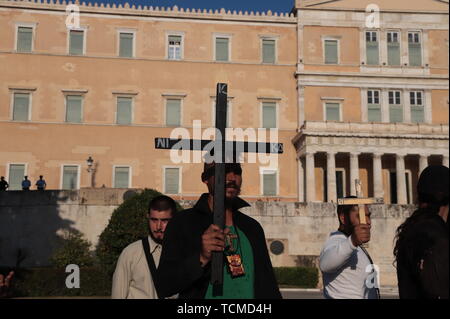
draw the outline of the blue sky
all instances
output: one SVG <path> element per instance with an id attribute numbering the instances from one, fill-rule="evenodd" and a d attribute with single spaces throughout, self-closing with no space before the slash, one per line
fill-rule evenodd
<path id="1" fill-rule="evenodd" d="M 254 11 L 264 11 L 271 10 L 274 12 L 290 12 L 294 5 L 295 0 L 127 0 L 129 1 L 121 0 L 80 0 L 80 2 L 84 1 L 88 2 L 119 3 L 123 3 L 127 2 L 131 4 L 139 5 L 171 7 L 175 5 L 185 8 L 218 9 L 223 8 L 231 10 Z"/>

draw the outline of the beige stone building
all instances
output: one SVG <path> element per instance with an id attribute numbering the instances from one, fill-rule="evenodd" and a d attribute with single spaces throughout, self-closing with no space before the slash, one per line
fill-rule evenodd
<path id="1" fill-rule="evenodd" d="M 393 1 L 378 0 L 298 1 L 290 14 L 259 13 L 125 6 L 79 4 L 79 23 L 65 2 L 16 1 L 0 0 L 0 173 L 11 183 L 11 189 L 18 189 L 23 176 L 28 175 L 33 183 L 43 174 L 49 189 L 83 188 L 87 187 L 154 188 L 182 199 L 193 199 L 206 189 L 200 180 L 202 164 L 173 164 L 168 152 L 154 149 L 154 137 L 168 137 L 175 126 L 192 130 L 194 120 L 201 120 L 203 128 L 214 126 L 214 103 L 216 82 L 229 83 L 229 126 L 235 128 L 278 128 L 279 141 L 285 145 L 277 167 L 244 163 L 243 197 L 250 200 L 309 201 L 334 201 L 337 197 L 354 193 L 353 180 L 361 178 L 365 195 L 384 196 L 388 203 L 411 203 L 415 200 L 414 185 L 420 170 L 429 163 L 448 163 L 448 2 L 435 0 Z M 367 5 L 376 3 L 380 10 L 366 11 Z M 90 173 L 86 161 L 90 156 L 94 162 Z"/>
<path id="2" fill-rule="evenodd" d="M 298 22 L 298 43 L 299 61 L 296 75 L 298 90 L 299 124 L 300 130 L 293 140 L 299 160 L 299 201 L 336 201 L 337 197 L 356 194 L 354 179 L 361 179 L 363 193 L 367 196 L 384 197 L 386 203 L 410 204 L 416 201 L 415 187 L 420 172 L 430 163 L 449 165 L 448 148 L 448 121 L 449 111 L 448 88 L 448 1 L 426 0 L 405 1 L 371 0 L 342 0 L 338 1 L 298 0 L 295 11 Z"/>

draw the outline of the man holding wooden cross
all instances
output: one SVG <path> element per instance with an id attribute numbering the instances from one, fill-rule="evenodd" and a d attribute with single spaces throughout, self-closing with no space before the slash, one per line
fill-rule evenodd
<path id="1" fill-rule="evenodd" d="M 322 272 L 324 285 L 324 297 L 330 299 L 379 299 L 379 290 L 377 286 L 378 282 L 376 268 L 364 245 L 370 241 L 371 235 L 371 215 L 367 206 L 369 204 L 381 204 L 383 199 L 361 198 L 352 196 L 344 199 L 338 199 L 338 205 L 337 212 L 339 223 L 338 231 L 331 233 L 320 254 L 320 268 Z"/>

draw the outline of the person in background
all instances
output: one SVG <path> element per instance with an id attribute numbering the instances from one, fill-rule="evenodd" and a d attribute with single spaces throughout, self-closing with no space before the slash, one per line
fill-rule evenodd
<path id="1" fill-rule="evenodd" d="M 27 191 L 29 191 L 31 186 L 31 183 L 29 179 L 28 181 L 28 176 L 24 176 L 24 180 L 22 182 L 22 190 Z"/>
<path id="2" fill-rule="evenodd" d="M 40 175 L 38 180 L 35 185 L 37 186 L 37 190 L 45 190 L 45 189 L 47 185 L 45 180 L 44 180 L 42 175 Z"/>
<path id="3" fill-rule="evenodd" d="M 401 299 L 449 299 L 449 233 L 448 222 L 449 200 L 449 168 L 440 165 L 427 167 L 421 174 L 417 185 L 418 199 L 418 208 L 397 230 L 394 253 L 397 270 L 399 293 Z"/>
<path id="4" fill-rule="evenodd" d="M 5 180 L 4 176 L 1 176 L 0 179 L 0 191 L 6 191 L 9 186 L 8 182 Z"/>

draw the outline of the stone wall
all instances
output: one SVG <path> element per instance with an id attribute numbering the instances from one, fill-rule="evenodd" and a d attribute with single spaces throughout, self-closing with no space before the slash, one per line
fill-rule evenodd
<path id="1" fill-rule="evenodd" d="M 83 233 L 94 246 L 98 243 L 98 237 L 106 226 L 113 211 L 132 191 L 117 189 L 98 189 L 98 190 L 27 192 L 20 191 L 0 193 L 0 265 L 14 266 L 19 250 L 25 258 L 21 266 L 48 266 L 48 259 L 57 243 L 58 235 L 64 229 L 75 229 Z M 242 211 L 260 222 L 264 228 L 269 247 L 272 242 L 279 241 L 283 244 L 281 254 L 277 255 L 270 253 L 274 266 L 306 266 L 317 265 L 317 258 L 320 253 L 321 248 L 329 233 L 337 228 L 336 208 L 334 204 L 324 203 L 307 203 L 267 202 L 258 201 Z M 381 273 L 380 279 L 383 286 L 396 286 L 396 276 L 393 264 L 393 241 L 396 228 L 413 210 L 415 206 L 388 205 L 372 206 L 372 238 L 369 249 L 375 263 L 380 267 Z M 183 201 L 179 203 L 184 207 L 192 207 L 193 201 Z"/>

